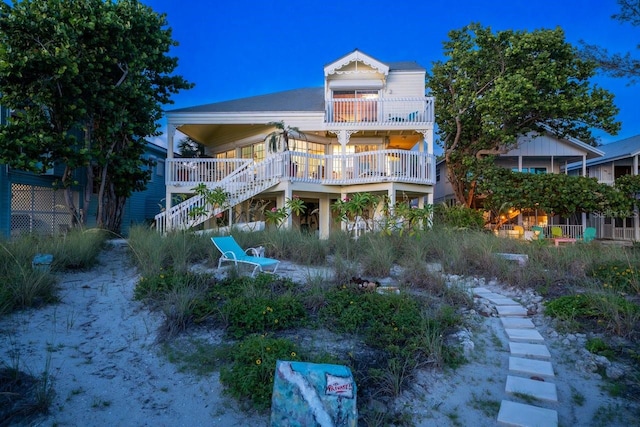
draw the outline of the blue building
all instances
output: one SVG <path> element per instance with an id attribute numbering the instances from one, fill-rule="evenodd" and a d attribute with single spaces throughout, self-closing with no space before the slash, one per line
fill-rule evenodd
<path id="1" fill-rule="evenodd" d="M 12 237 L 22 233 L 57 234 L 70 229 L 73 223 L 72 217 L 66 206 L 64 191 L 55 187 L 55 182 L 60 179 L 64 170 L 64 165 L 57 165 L 41 174 L 21 171 L 0 163 L 0 237 Z M 123 214 L 121 232 L 126 236 L 131 225 L 149 222 L 163 209 L 165 194 L 165 160 L 167 156 L 167 149 L 148 143 L 144 156 L 155 161 L 150 180 L 147 184 L 147 189 L 140 192 L 134 192 L 128 200 Z M 72 188 L 72 196 L 76 205 L 82 208 L 86 187 L 86 176 L 78 169 L 74 178 L 79 183 Z M 86 220 L 86 227 L 94 227 L 96 223 L 97 199 L 96 194 L 91 190 L 88 211 L 82 213 Z M 10 111 L 0 105 L 0 124 L 5 125 Z"/>

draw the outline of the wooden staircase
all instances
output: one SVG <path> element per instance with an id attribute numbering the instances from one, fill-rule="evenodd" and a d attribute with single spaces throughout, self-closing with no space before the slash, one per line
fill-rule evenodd
<path id="1" fill-rule="evenodd" d="M 206 204 L 205 197 L 198 195 L 194 196 L 155 216 L 155 226 L 159 232 L 164 233 L 174 230 L 185 230 L 196 226 L 221 212 L 245 201 L 276 185 L 282 180 L 284 163 L 282 155 L 277 155 L 268 158 L 261 162 L 244 165 L 237 169 L 220 181 L 207 185 L 211 189 L 221 187 L 227 196 L 225 204 L 220 207 L 214 207 Z M 201 215 L 195 215 L 191 212 L 198 208 L 204 208 L 205 214 Z"/>

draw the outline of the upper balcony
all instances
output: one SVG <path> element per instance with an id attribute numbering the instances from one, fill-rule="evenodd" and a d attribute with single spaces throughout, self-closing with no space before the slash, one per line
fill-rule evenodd
<path id="1" fill-rule="evenodd" d="M 405 98 L 377 99 L 356 98 L 338 99 L 330 99 L 325 102 L 325 123 L 330 127 L 347 127 L 351 126 L 390 129 L 414 129 L 434 124 L 434 97 L 413 98 L 407 97 Z"/>

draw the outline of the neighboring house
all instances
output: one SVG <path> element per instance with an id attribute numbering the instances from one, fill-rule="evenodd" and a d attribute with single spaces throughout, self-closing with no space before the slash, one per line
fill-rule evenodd
<path id="1" fill-rule="evenodd" d="M 548 133 L 536 136 L 532 134 L 518 138 L 517 145 L 506 153 L 496 156 L 494 165 L 516 171 L 536 174 L 547 173 L 563 173 L 569 164 L 575 164 L 580 175 L 586 176 L 586 169 L 588 161 L 600 157 L 604 154 L 600 147 L 596 148 L 574 138 L 560 138 Z M 549 227 L 553 224 L 558 225 L 561 219 L 548 217 L 544 212 L 538 211 L 523 213 L 512 209 L 510 221 L 513 225 L 518 225 L 528 230 L 533 226 Z M 447 178 L 447 171 L 446 164 L 443 159 L 436 166 L 435 203 L 448 202 L 455 199 L 452 187 Z M 582 220 L 580 225 L 571 225 L 564 221 L 563 232 L 568 235 L 575 236 L 580 235 L 585 226 L 586 216 Z M 504 228 L 509 229 L 510 225 Z"/>
<path id="2" fill-rule="evenodd" d="M 405 199 L 418 200 L 419 206 L 432 203 L 435 178 L 433 149 L 434 99 L 425 96 L 425 69 L 414 62 L 384 62 L 355 50 L 324 67 L 324 86 L 294 90 L 168 111 L 168 157 L 166 165 L 166 211 L 156 217 L 156 226 L 162 231 L 191 226 L 214 227 L 216 221 L 206 217 L 194 219 L 188 215 L 194 207 L 203 205 L 202 199 L 196 196 L 176 205 L 171 204 L 177 194 L 193 193 L 192 188 L 203 182 L 210 188 L 222 187 L 227 193 L 231 208 L 223 214 L 231 224 L 259 219 L 254 208 L 268 201 L 268 208 L 285 206 L 286 200 L 296 196 L 304 200 L 308 210 L 303 218 L 288 218 L 287 227 L 296 222 L 326 239 L 332 228 L 339 228 L 331 209 L 332 203 L 356 192 L 368 192 L 388 196 L 391 203 Z M 178 144 L 174 137 L 177 130 L 204 145 L 207 158 L 177 159 L 172 156 Z M 275 152 L 270 152 L 265 138 L 275 129 L 272 122 L 280 122 L 301 132 L 289 141 L 288 151 L 281 144 Z M 220 215 L 219 209 L 209 213 Z"/>
<path id="3" fill-rule="evenodd" d="M 626 175 L 636 175 L 640 174 L 639 160 L 640 156 L 640 134 L 639 135 L 601 146 L 598 148 L 604 152 L 603 156 L 586 161 L 586 175 L 597 178 L 600 183 L 613 184 L 617 178 Z M 637 211 L 630 212 L 628 218 L 613 218 L 607 215 L 589 214 L 588 225 L 597 228 L 597 238 L 640 241 L 640 219 Z M 567 168 L 569 174 L 581 174 L 582 170 L 581 165 L 571 164 Z"/>
<path id="4" fill-rule="evenodd" d="M 69 230 L 74 222 L 67 208 L 63 190 L 57 190 L 53 184 L 61 178 L 65 165 L 59 164 L 41 174 L 21 171 L 0 163 L 0 237 L 12 237 L 21 233 L 56 234 Z M 165 195 L 164 172 L 165 149 L 149 143 L 144 156 L 153 158 L 156 162 L 152 172 L 152 179 L 147 185 L 147 190 L 135 193 L 128 199 L 122 221 L 121 232 L 127 236 L 130 224 L 141 223 L 151 223 L 155 215 L 162 210 Z M 80 171 L 76 171 L 74 179 L 79 183 L 73 187 L 72 195 L 76 206 L 82 206 L 81 200 L 86 186 L 86 177 Z M 86 218 L 88 228 L 96 225 L 95 213 L 97 202 L 94 194 L 91 199 L 88 212 L 83 214 Z M 9 112 L 4 107 L 0 107 L 0 124 L 5 125 Z"/>

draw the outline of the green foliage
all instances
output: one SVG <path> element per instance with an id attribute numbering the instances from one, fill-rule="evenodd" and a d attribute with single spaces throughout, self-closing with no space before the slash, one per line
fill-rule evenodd
<path id="1" fill-rule="evenodd" d="M 598 128 L 614 134 L 620 129 L 620 123 L 614 120 L 618 110 L 613 103 L 613 94 L 590 83 L 590 79 L 595 75 L 595 63 L 581 60 L 576 49 L 567 42 L 561 28 L 528 32 L 511 30 L 495 32 L 478 24 L 472 24 L 449 32 L 449 39 L 443 43 L 446 60 L 435 62 L 427 79 L 427 87 L 435 98 L 436 123 L 447 166 L 448 178 L 459 202 L 471 206 L 474 198 L 477 175 L 486 165 L 488 156 L 503 153 L 515 145 L 518 137 L 530 132 L 543 133 L 549 130 L 558 135 L 569 135 L 590 141 L 590 128 Z"/>
<path id="2" fill-rule="evenodd" d="M 370 230 L 371 226 L 369 220 L 372 219 L 376 208 L 381 201 L 380 197 L 368 192 L 359 192 L 351 194 L 351 197 L 347 197 L 342 200 L 338 200 L 330 207 L 337 215 L 336 220 L 344 222 L 353 222 L 358 217 L 362 218 Z"/>
<path id="3" fill-rule="evenodd" d="M 568 319 L 578 317 L 597 317 L 599 313 L 595 307 L 592 294 L 578 294 L 576 295 L 565 295 L 549 301 L 545 302 L 545 314 L 554 317 L 562 319 Z"/>
<path id="4" fill-rule="evenodd" d="M 294 328 L 301 325 L 306 316 L 305 307 L 299 299 L 291 295 L 283 295 L 270 298 L 254 298 L 246 296 L 233 298 L 223 306 L 222 313 L 228 320 L 227 333 L 234 338 L 240 338 L 252 333 L 263 333 Z"/>
<path id="5" fill-rule="evenodd" d="M 301 139 L 306 139 L 306 135 L 299 131 L 298 127 L 292 127 L 287 125 L 282 121 L 278 122 L 271 122 L 267 124 L 276 128 L 264 139 L 267 143 L 268 150 L 273 153 L 291 150 L 295 151 L 296 145 L 290 146 L 290 140 Z"/>
<path id="6" fill-rule="evenodd" d="M 640 59 L 631 55 L 631 53 L 610 53 L 604 48 L 594 45 L 584 44 L 584 48 L 581 53 L 584 58 L 597 63 L 602 71 L 614 77 L 630 78 L 630 83 L 635 83 L 640 75 Z M 620 7 L 620 13 L 615 14 L 611 17 L 623 23 L 628 23 L 634 26 L 640 25 L 640 10 L 637 5 L 633 0 L 618 0 L 617 2 Z"/>
<path id="7" fill-rule="evenodd" d="M 614 355 L 613 350 L 606 344 L 602 338 L 597 337 L 595 338 L 591 338 L 586 341 L 585 347 L 588 351 L 594 354 L 602 355 L 606 357 L 611 359 Z"/>
<path id="8" fill-rule="evenodd" d="M 249 400 L 257 410 L 266 410 L 270 407 L 276 361 L 281 360 L 299 361 L 300 357 L 296 346 L 287 339 L 272 338 L 264 335 L 254 334 L 235 344 L 228 351 L 230 364 L 220 369 L 220 380 L 230 395 L 238 399 Z"/>
<path id="9" fill-rule="evenodd" d="M 118 232 L 125 201 L 132 192 L 143 189 L 150 177 L 149 168 L 152 162 L 143 158 L 147 137 L 157 134 L 158 121 L 163 114 L 162 105 L 171 103 L 171 95 L 192 86 L 181 77 L 171 75 L 177 66 L 177 59 L 167 55 L 174 44 L 165 17 L 136 1 L 105 2 L 101 0 L 36 0 L 0 4 L 0 46 L 0 89 L 3 105 L 17 112 L 0 132 L 0 159 L 15 168 L 36 172 L 49 168 L 55 163 L 64 164 L 66 168 L 59 183 L 68 192 L 76 184 L 75 171 L 85 168 L 91 189 L 93 179 L 98 185 L 97 221 L 99 226 Z M 78 212 L 81 207 L 70 205 L 69 209 L 75 218 L 80 218 Z"/>
<path id="10" fill-rule="evenodd" d="M 265 219 L 266 223 L 275 225 L 279 229 L 286 219 L 292 214 L 294 214 L 298 216 L 306 211 L 306 207 L 303 200 L 296 195 L 293 195 L 292 199 L 287 199 L 284 206 L 280 208 L 274 207 L 270 210 L 264 211 Z"/>
<path id="11" fill-rule="evenodd" d="M 631 198 L 625 194 L 606 184 L 600 183 L 594 178 L 561 174 L 532 174 L 516 172 L 503 168 L 491 167 L 484 170 L 479 181 L 478 190 L 487 196 L 484 202 L 484 207 L 499 215 L 504 206 L 511 208 L 532 210 L 536 209 L 552 214 L 558 214 L 565 217 L 576 213 L 587 212 L 626 217 L 630 214 Z"/>
<path id="12" fill-rule="evenodd" d="M 200 285 L 206 285 L 212 281 L 212 276 L 188 272 L 177 272 L 170 267 L 166 270 L 162 270 L 157 274 L 149 276 L 142 276 L 134 288 L 134 299 L 139 300 L 143 300 L 151 298 L 158 298 L 159 295 L 167 293 L 183 287 L 200 287 Z"/>
<path id="13" fill-rule="evenodd" d="M 204 183 L 202 183 L 192 189 L 196 195 L 203 197 L 205 203 L 201 206 L 193 207 L 189 212 L 189 216 L 192 218 L 207 217 L 214 212 L 220 212 L 228 208 L 227 199 L 228 201 L 228 195 L 221 186 L 210 190 Z"/>
<path id="14" fill-rule="evenodd" d="M 434 225 L 460 229 L 481 230 L 483 227 L 485 222 L 481 211 L 469 208 L 463 205 L 448 205 L 443 203 L 435 206 L 434 213 Z"/>
<path id="15" fill-rule="evenodd" d="M 605 263 L 597 264 L 590 270 L 590 275 L 600 281 L 605 289 L 631 294 L 640 295 L 640 268 L 627 262 L 619 261 L 611 261 Z"/>

